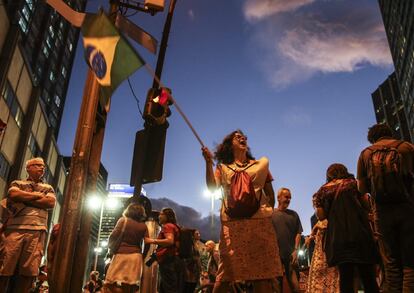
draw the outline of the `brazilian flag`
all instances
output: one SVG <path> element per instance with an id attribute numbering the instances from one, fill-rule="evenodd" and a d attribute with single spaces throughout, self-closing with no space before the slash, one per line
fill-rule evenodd
<path id="1" fill-rule="evenodd" d="M 87 14 L 81 28 L 85 51 L 85 58 L 87 63 L 95 75 L 97 80 L 100 85 L 101 95 L 100 99 L 102 106 L 108 109 L 111 96 L 118 86 L 133 73 L 145 64 L 145 62 L 122 35 L 102 10 L 97 14 Z"/>

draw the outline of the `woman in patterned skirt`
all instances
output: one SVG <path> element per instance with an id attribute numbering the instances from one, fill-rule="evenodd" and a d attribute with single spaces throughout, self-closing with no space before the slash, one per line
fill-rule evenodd
<path id="1" fill-rule="evenodd" d="M 323 243 L 324 235 L 329 221 L 325 220 L 317 222 L 312 230 L 311 236 L 305 241 L 308 243 L 313 240 L 315 243 L 315 247 L 310 267 L 307 288 L 307 293 L 340 293 L 339 284 L 339 273 L 336 267 L 328 267 L 325 253 L 323 250 Z"/>
<path id="2" fill-rule="evenodd" d="M 221 231 L 219 248 L 220 252 L 220 260 L 213 293 L 227 292 L 232 283 L 239 281 L 245 281 L 252 284 L 254 292 L 261 292 L 265 293 L 278 292 L 278 287 L 276 283 L 276 278 L 282 275 L 282 271 L 279 254 L 276 235 L 272 224 L 271 217 L 275 200 L 271 181 L 273 180 L 269 170 L 269 164 L 268 159 L 264 157 L 258 160 L 253 159 L 247 144 L 247 138 L 239 129 L 228 134 L 217 148 L 214 158 L 217 162 L 217 169 L 213 172 L 213 156 L 207 148 L 202 149 L 206 164 L 206 179 L 209 189 L 213 190 L 221 187 L 223 191 L 223 198 L 221 210 Z M 230 199 L 234 199 L 234 195 L 231 191 L 232 187 L 232 179 L 236 173 L 243 171 L 250 175 L 251 188 L 255 198 L 259 201 L 258 209 L 251 215 L 246 217 L 235 217 L 229 210 Z"/>

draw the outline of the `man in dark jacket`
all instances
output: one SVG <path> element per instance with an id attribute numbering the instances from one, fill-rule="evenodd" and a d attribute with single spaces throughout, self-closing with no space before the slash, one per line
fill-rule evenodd
<path id="1" fill-rule="evenodd" d="M 357 176 L 360 193 L 370 193 L 374 199 L 374 205 L 373 209 L 375 222 L 375 229 L 378 235 L 380 251 L 385 270 L 385 292 L 414 292 L 414 210 L 413 191 L 412 187 L 414 182 L 414 144 L 397 140 L 392 137 L 392 131 L 387 124 L 377 124 L 370 128 L 368 134 L 368 140 L 372 145 L 363 150 L 359 158 Z M 396 172 L 400 176 L 393 176 L 397 179 L 389 179 L 389 168 L 380 162 L 390 162 L 392 157 L 389 149 L 397 150 Z M 389 192 L 388 190 L 396 190 L 402 187 L 403 192 Z M 394 183 L 400 178 L 401 184 Z M 376 151 L 382 148 L 384 151 Z"/>

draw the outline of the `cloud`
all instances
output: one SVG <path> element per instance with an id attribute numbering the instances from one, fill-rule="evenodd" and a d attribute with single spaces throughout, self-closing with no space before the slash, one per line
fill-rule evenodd
<path id="1" fill-rule="evenodd" d="M 287 126 L 292 127 L 308 126 L 312 123 L 312 119 L 309 113 L 307 113 L 302 109 L 298 107 L 293 107 L 289 109 L 284 113 L 283 113 L 281 118 L 283 123 Z"/>
<path id="2" fill-rule="evenodd" d="M 388 47 L 385 41 L 383 32 L 378 33 L 376 27 L 367 28 L 363 31 L 350 31 L 349 27 L 333 23 L 321 23 L 315 20 L 311 25 L 319 30 L 312 30 L 305 27 L 300 27 L 287 31 L 278 44 L 278 48 L 283 55 L 301 66 L 306 67 L 312 70 L 326 72 L 351 72 L 357 69 L 364 64 L 370 64 L 380 66 L 384 66 L 390 63 L 390 55 Z"/>
<path id="3" fill-rule="evenodd" d="M 263 19 L 272 15 L 275 15 L 279 13 L 297 10 L 301 7 L 310 4 L 316 0 L 246 0 L 244 7 L 244 13 L 246 18 L 250 21 L 255 21 Z"/>
<path id="4" fill-rule="evenodd" d="M 194 228 L 199 230 L 203 240 L 213 240 L 217 242 L 219 240 L 220 224 L 220 220 L 218 215 L 214 215 L 214 226 L 211 230 L 211 217 L 202 217 L 200 213 L 190 207 L 181 205 L 169 199 L 165 198 L 151 198 L 152 208 L 159 211 L 163 208 L 167 207 L 171 208 L 175 211 L 178 223 L 180 226 L 188 228 Z"/>
<path id="5" fill-rule="evenodd" d="M 253 24 L 253 34 L 250 42 L 263 51 L 262 58 L 257 62 L 271 85 L 277 88 L 282 88 L 308 79 L 319 73 L 353 72 L 367 66 L 376 66 L 385 67 L 393 64 L 383 25 L 377 10 L 373 10 L 373 5 L 357 7 L 350 4 L 347 8 L 345 3 L 332 1 L 316 1 L 307 7 L 306 13 L 292 10 L 279 17 L 269 14 L 262 14 L 264 22 Z M 254 0 L 246 0 L 246 5 Z"/>

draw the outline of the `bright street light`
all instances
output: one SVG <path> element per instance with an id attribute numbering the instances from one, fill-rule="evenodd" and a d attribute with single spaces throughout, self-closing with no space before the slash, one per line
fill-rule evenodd
<path id="1" fill-rule="evenodd" d="M 211 199 L 211 229 L 213 229 L 214 225 L 214 204 L 215 200 L 219 199 L 223 196 L 222 195 L 221 189 L 217 189 L 213 191 L 208 190 L 210 189 L 205 189 L 203 193 L 205 197 L 207 197 Z"/>
<path id="2" fill-rule="evenodd" d="M 87 205 L 90 209 L 95 210 L 101 208 L 102 200 L 103 199 L 99 196 L 95 194 L 91 195 L 87 198 Z"/>
<path id="3" fill-rule="evenodd" d="M 95 194 L 92 194 L 87 199 L 87 205 L 90 209 L 95 210 L 100 209 L 100 213 L 98 233 L 96 246 L 94 250 L 96 254 L 95 256 L 94 269 L 95 270 L 97 269 L 98 257 L 100 253 L 102 253 L 103 249 L 102 247 L 107 247 L 108 244 L 106 240 L 101 242 L 102 248 L 99 245 L 102 226 L 102 223 L 104 208 L 111 210 L 114 210 L 121 207 L 120 201 L 117 198 L 109 197 L 104 198 Z"/>

